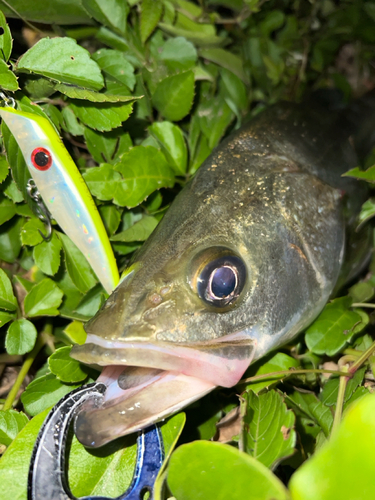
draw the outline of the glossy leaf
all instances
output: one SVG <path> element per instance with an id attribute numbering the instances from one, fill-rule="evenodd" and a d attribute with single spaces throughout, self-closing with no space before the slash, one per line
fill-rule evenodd
<path id="1" fill-rule="evenodd" d="M 118 184 L 121 180 L 121 175 L 116 171 L 114 169 L 112 165 L 104 163 L 100 166 L 91 168 L 86 171 L 83 176 L 92 194 L 99 199 L 105 201 L 112 200 Z"/>
<path id="2" fill-rule="evenodd" d="M 128 4 L 122 0 L 82 0 L 83 7 L 92 17 L 100 23 L 121 33 L 126 33 L 126 22 L 129 9 Z"/>
<path id="3" fill-rule="evenodd" d="M 84 370 L 84 366 L 77 361 L 70 357 L 71 346 L 66 346 L 58 349 L 49 357 L 48 362 L 50 371 L 60 380 L 64 382 L 71 383 L 81 382 L 87 378 L 87 370 Z"/>
<path id="4" fill-rule="evenodd" d="M 141 39 L 144 43 L 154 30 L 159 22 L 163 9 L 163 4 L 160 2 L 154 2 L 154 0 L 142 0 L 141 8 L 140 31 Z"/>
<path id="5" fill-rule="evenodd" d="M 22 318 L 16 320 L 12 322 L 8 330 L 5 341 L 5 345 L 7 352 L 11 355 L 22 355 L 27 353 L 31 351 L 35 344 L 37 336 L 37 331 L 34 325 L 26 319 Z"/>
<path id="6" fill-rule="evenodd" d="M 364 328 L 368 322 L 368 318 L 364 317 L 354 310 L 349 309 L 351 303 L 351 299 L 347 297 L 343 297 L 334 300 L 327 305 L 315 321 L 307 330 L 305 336 L 305 340 L 308 347 L 311 351 L 317 354 L 323 354 L 334 355 L 342 349 L 346 343 L 350 341 L 353 336 Z"/>
<path id="7" fill-rule="evenodd" d="M 249 492 L 252 500 L 287 500 L 289 496 L 286 489 L 279 479 L 262 464 L 248 455 L 239 451 L 235 448 L 228 445 L 206 441 L 197 441 L 192 443 L 182 445 L 172 455 L 168 472 L 168 484 L 173 496 L 181 500 L 220 500 L 249 498 Z"/>
<path id="8" fill-rule="evenodd" d="M 179 127 L 169 122 L 156 122 L 149 127 L 149 131 L 153 137 L 157 139 L 161 147 L 163 153 L 171 166 L 175 171 L 177 175 L 185 175 L 187 166 L 187 149 L 183 133 Z"/>
<path id="9" fill-rule="evenodd" d="M 325 436 L 329 437 L 333 421 L 333 414 L 330 408 L 325 405 L 317 398 L 315 394 L 309 393 L 302 393 L 298 391 L 294 391 L 288 398 L 289 404 L 292 400 L 292 408 L 300 410 L 305 415 L 314 421 L 322 430 Z"/>
<path id="10" fill-rule="evenodd" d="M 371 167 L 364 171 L 357 167 L 349 171 L 345 174 L 343 175 L 353 177 L 365 180 L 371 183 L 375 183 L 375 165 Z"/>
<path id="11" fill-rule="evenodd" d="M 167 77 L 159 83 L 152 97 L 153 104 L 163 117 L 171 121 L 178 121 L 185 117 L 189 112 L 193 103 L 194 91 L 194 73 L 190 71 Z"/>
<path id="12" fill-rule="evenodd" d="M 104 303 L 107 296 L 104 291 L 102 285 L 98 284 L 87 292 L 82 299 L 75 309 L 76 312 L 89 320 L 95 314 Z"/>
<path id="13" fill-rule="evenodd" d="M 90 289 L 98 282 L 89 264 L 83 254 L 67 236 L 61 233 L 58 233 L 63 248 L 66 266 L 69 276 L 76 287 L 83 293 L 87 292 Z"/>
<path id="14" fill-rule="evenodd" d="M 108 235 L 109 236 L 113 235 L 116 231 L 121 221 L 121 211 L 117 207 L 108 205 L 103 205 L 99 207 L 99 211 L 101 216 Z"/>
<path id="15" fill-rule="evenodd" d="M 20 253 L 21 247 L 20 233 L 23 222 L 21 218 L 14 218 L 7 222 L 0 227 L 0 259 L 4 260 L 5 262 L 12 263 L 14 262 Z"/>
<path id="16" fill-rule="evenodd" d="M 109 103 L 99 104 L 76 99 L 76 100 L 71 102 L 70 107 L 81 122 L 91 128 L 101 131 L 109 131 L 120 126 L 123 122 L 127 120 L 132 111 L 132 104 L 115 104 Z"/>
<path id="17" fill-rule="evenodd" d="M 26 222 L 22 228 L 21 233 L 21 240 L 23 245 L 27 245 L 34 246 L 42 242 L 43 240 L 41 233 L 41 231 L 43 235 L 45 231 L 45 226 L 41 220 L 36 218 L 32 218 Z"/>
<path id="18" fill-rule="evenodd" d="M 225 39 L 221 37 L 211 34 L 205 33 L 203 30 L 199 31 L 193 31 L 186 29 L 173 26 L 164 22 L 160 22 L 159 27 L 168 34 L 174 37 L 183 37 L 200 47 L 217 47 L 222 45 L 225 43 Z"/>
<path id="19" fill-rule="evenodd" d="M 0 155 L 0 184 L 6 179 L 9 173 L 9 165 L 4 155 Z M 1 14 L 1 10 L 0 12 Z"/>
<path id="20" fill-rule="evenodd" d="M 207 49 L 201 49 L 200 52 L 201 56 L 208 60 L 216 63 L 230 71 L 246 84 L 248 79 L 244 71 L 244 66 L 243 62 L 241 58 L 230 52 L 221 48 L 211 48 Z"/>
<path id="21" fill-rule="evenodd" d="M 64 330 L 64 334 L 68 337 L 71 343 L 80 345 L 84 343 L 86 339 L 87 335 L 83 327 L 83 323 L 79 321 L 72 321 Z"/>
<path id="22" fill-rule="evenodd" d="M 233 119 L 233 113 L 227 104 L 223 99 L 217 99 L 212 102 L 208 102 L 201 105 L 199 109 L 200 125 L 202 131 L 208 139 L 208 145 L 210 149 L 214 148 L 218 143 L 224 134 L 227 128 Z"/>
<path id="23" fill-rule="evenodd" d="M 40 283 L 36 284 L 26 296 L 24 303 L 25 314 L 29 317 L 34 317 L 43 315 L 50 316 L 55 316 L 59 314 L 58 308 L 62 301 L 63 293 L 53 280 L 45 277 Z"/>
<path id="24" fill-rule="evenodd" d="M 0 267 L 0 308 L 9 311 L 15 311 L 17 308 L 17 300 L 14 295 L 12 285 L 10 280 L 5 272 Z"/>
<path id="25" fill-rule="evenodd" d="M 138 205 L 148 197 L 152 192 L 163 187 L 172 187 L 174 183 L 174 176 L 173 172 L 168 165 L 163 154 L 153 147 L 134 147 L 129 152 L 124 154 L 119 162 L 113 168 L 122 174 L 123 180 L 117 183 L 115 193 L 113 197 L 116 204 L 130 208 Z"/>
<path id="26" fill-rule="evenodd" d="M 322 391 L 319 395 L 319 399 L 327 406 L 332 406 L 336 404 L 338 395 L 339 385 L 339 377 L 331 377 L 324 386 Z M 366 368 L 364 367 L 356 371 L 356 372 L 352 378 L 350 378 L 346 386 L 345 394 L 344 398 L 344 402 L 348 401 L 358 386 L 358 385 L 362 383 L 364 375 Z"/>
<path id="27" fill-rule="evenodd" d="M 289 485 L 293 500 L 331 500 L 335 498 L 344 498 L 348 500 L 371 500 L 375 489 L 375 479 L 372 472 L 373 464 L 371 459 L 375 443 L 375 426 L 373 417 L 375 410 L 375 395 L 368 395 L 350 408 L 346 414 L 338 432 L 333 435 L 329 441 L 293 475 Z"/>
<path id="28" fill-rule="evenodd" d="M 35 416 L 54 405 L 64 396 L 81 385 L 79 384 L 75 384 L 67 385 L 57 379 L 55 375 L 50 373 L 35 379 L 27 386 L 26 390 L 22 393 L 21 398 L 23 404 L 26 412 L 31 416 Z"/>
<path id="29" fill-rule="evenodd" d="M 16 319 L 16 314 L 2 311 L 0 311 L 0 327 L 4 326 L 6 324 L 14 319 Z"/>
<path id="30" fill-rule="evenodd" d="M 177 37 L 175 38 L 171 38 L 165 42 L 160 51 L 159 57 L 167 67 L 172 71 L 185 71 L 193 68 L 197 61 L 197 52 L 193 44 L 183 37 Z"/>
<path id="31" fill-rule="evenodd" d="M 33 256 L 35 263 L 43 273 L 53 277 L 57 272 L 60 266 L 60 256 L 62 247 L 61 242 L 54 230 L 51 237 L 48 241 L 43 241 L 39 244 L 34 247 L 33 252 Z"/>
<path id="32" fill-rule="evenodd" d="M 158 219 L 152 216 L 145 216 L 129 228 L 111 237 L 111 241 L 131 242 L 136 241 L 145 241 L 151 234 L 158 224 Z"/>
<path id="33" fill-rule="evenodd" d="M 91 59 L 88 51 L 78 45 L 75 40 L 66 37 L 62 38 L 43 38 L 31 48 L 18 60 L 17 67 L 17 71 L 27 71 L 39 74 L 57 81 L 70 84 L 88 87 L 94 90 L 99 90 L 103 87 L 104 83 L 100 70 L 96 62 Z"/>
<path id="34" fill-rule="evenodd" d="M 0 87 L 5 90 L 8 90 L 13 92 L 15 91 L 19 88 L 17 79 L 15 75 L 9 68 L 7 64 L 4 60 L 0 58 Z"/>
<path id="35" fill-rule="evenodd" d="M 294 448 L 296 441 L 296 434 L 294 430 L 295 417 L 292 411 L 288 410 L 281 396 L 275 391 L 269 391 L 266 393 L 258 396 L 251 391 L 242 395 L 247 403 L 243 402 L 243 409 L 246 413 L 243 419 L 243 424 L 242 437 L 244 450 L 249 454 L 268 467 L 275 466 L 281 459 L 290 455 L 294 452 Z"/>
<path id="36" fill-rule="evenodd" d="M 107 133 L 100 133 L 89 128 L 85 127 L 84 134 L 87 146 L 95 161 L 100 164 L 104 162 L 112 164 L 117 162 L 121 156 L 123 154 L 128 151 L 132 146 L 132 142 L 130 136 L 121 129 L 116 129 Z M 87 172 L 93 171 L 91 168 Z"/>
<path id="37" fill-rule="evenodd" d="M 5 411 L 0 411 L 0 443 L 8 447 L 29 420 L 24 413 L 10 409 Z"/>
<path id="38" fill-rule="evenodd" d="M 0 53 L 2 58 L 7 62 L 11 54 L 12 50 L 12 36 L 4 14 L 0 10 L 0 26 L 2 29 L 2 34 L 0 37 Z"/>
<path id="39" fill-rule="evenodd" d="M 119 83 L 125 86 L 131 90 L 133 90 L 135 83 L 134 68 L 128 61 L 123 53 L 119 51 L 110 49 L 100 49 L 92 56 L 102 70 L 108 78 L 117 83 Z"/>
<path id="40" fill-rule="evenodd" d="M 102 103 L 114 103 L 134 101 L 137 97 L 130 96 L 114 95 L 107 94 L 98 92 L 88 89 L 75 86 L 68 85 L 62 84 L 56 84 L 55 89 L 72 99 L 87 100 L 91 102 Z"/>

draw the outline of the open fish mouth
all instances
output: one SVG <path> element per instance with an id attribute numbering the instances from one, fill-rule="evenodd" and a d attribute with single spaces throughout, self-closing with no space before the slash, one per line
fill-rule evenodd
<path id="1" fill-rule="evenodd" d="M 85 346 L 74 346 L 71 356 L 86 363 L 106 365 L 98 380 L 107 386 L 104 398 L 100 403 L 89 400 L 83 405 L 75 423 L 75 433 L 80 442 L 87 447 L 99 447 L 120 436 L 135 432 L 167 417 L 207 394 L 217 386 L 231 387 L 239 381 L 254 356 L 255 341 L 241 333 L 225 336 L 218 340 L 191 344 L 180 344 L 165 342 L 155 342 L 107 341 L 89 333 Z"/>

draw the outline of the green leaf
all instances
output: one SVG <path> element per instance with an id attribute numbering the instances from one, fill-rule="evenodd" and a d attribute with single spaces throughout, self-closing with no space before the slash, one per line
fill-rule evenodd
<path id="1" fill-rule="evenodd" d="M 5 342 L 6 349 L 8 354 L 15 355 L 22 355 L 27 353 L 31 351 L 35 344 L 37 336 L 37 331 L 34 325 L 26 319 L 22 318 L 14 321 L 10 326 L 8 330 Z"/>
<path id="2" fill-rule="evenodd" d="M 5 61 L 9 61 L 8 60 L 11 54 L 12 48 L 12 38 L 10 30 L 8 24 L 6 23 L 6 19 L 3 13 L 3 12 L 0 11 L 0 26 L 2 29 L 2 34 L 0 37 L 0 53 L 2 58 L 5 58 Z"/>
<path id="3" fill-rule="evenodd" d="M 201 32 L 197 31 L 191 31 L 187 29 L 180 28 L 161 22 L 160 21 L 159 27 L 168 34 L 174 37 L 183 37 L 200 47 L 215 47 L 223 45 L 227 42 L 226 38 L 206 33 L 202 30 Z"/>
<path id="4" fill-rule="evenodd" d="M 344 174 L 344 176 L 354 177 L 358 179 L 362 179 L 367 181 L 371 183 L 375 183 L 375 165 L 364 171 L 357 167 L 351 170 Z"/>
<path id="5" fill-rule="evenodd" d="M 258 396 L 250 390 L 241 396 L 246 400 L 242 404 L 246 412 L 243 421 L 242 437 L 244 450 L 249 454 L 268 467 L 275 466 L 281 459 L 290 455 L 294 452 L 294 448 L 296 441 L 296 434 L 294 429 L 295 417 L 292 411 L 288 410 L 281 396 L 275 391 L 272 390 L 264 394 Z"/>
<path id="6" fill-rule="evenodd" d="M 45 315 L 46 316 L 55 316 L 59 314 L 58 308 L 62 301 L 63 293 L 56 283 L 49 278 L 45 278 L 39 283 L 34 286 L 25 298 L 24 304 L 25 314 L 29 317 L 33 317 Z"/>
<path id="7" fill-rule="evenodd" d="M 86 293 L 90 289 L 97 283 L 97 280 L 91 268 L 91 267 L 82 253 L 70 239 L 65 235 L 61 233 L 57 233 L 60 239 L 63 247 L 66 266 L 69 276 L 74 284 L 82 293 Z"/>
<path id="8" fill-rule="evenodd" d="M 163 154 L 156 149 L 150 146 L 146 147 L 136 146 L 122 156 L 120 160 L 114 167 L 115 170 L 121 172 L 123 180 L 118 182 L 113 196 L 114 202 L 120 206 L 126 206 L 130 208 L 137 206 L 149 196 L 152 192 L 163 187 L 172 187 L 174 184 L 174 176 L 173 172 L 168 165 Z"/>
<path id="9" fill-rule="evenodd" d="M 375 291 L 374 287 L 368 282 L 359 282 L 352 286 L 349 290 L 349 294 L 352 299 L 354 303 L 361 303 L 369 301 L 374 295 Z"/>
<path id="10" fill-rule="evenodd" d="M 19 90 L 17 78 L 14 74 L 9 68 L 7 64 L 4 60 L 0 58 L 0 87 L 6 90 L 13 91 Z"/>
<path id="11" fill-rule="evenodd" d="M 129 228 L 111 237 L 111 241 L 131 242 L 136 241 L 145 241 L 151 234 L 158 224 L 159 220 L 155 217 L 146 215 L 139 221 Z"/>
<path id="12" fill-rule="evenodd" d="M 7 491 L 7 498 L 11 498 L 15 500 L 26 500 L 27 496 L 27 487 L 29 467 L 33 449 L 37 435 L 48 412 L 45 412 L 28 422 L 11 444 L 2 457 L 0 461 L 0 483 L 3 491 Z"/>
<path id="13" fill-rule="evenodd" d="M 363 205 L 360 213 L 358 218 L 359 226 L 361 226 L 375 215 L 375 198 L 369 198 Z"/>
<path id="14" fill-rule="evenodd" d="M 80 87 L 63 84 L 57 84 L 54 88 L 70 98 L 74 99 L 87 100 L 92 102 L 101 103 L 114 103 L 134 101 L 140 97 L 133 96 L 113 95 L 101 93 L 88 89 Z"/>
<path id="15" fill-rule="evenodd" d="M 14 313 L 9 313 L 2 311 L 0 311 L 0 327 L 4 326 L 6 324 L 10 321 L 16 318 L 16 314 Z"/>
<path id="16" fill-rule="evenodd" d="M 62 116 L 64 121 L 62 127 L 74 136 L 79 136 L 84 134 L 84 126 L 79 123 L 74 111 L 71 106 L 67 106 L 62 109 Z"/>
<path id="17" fill-rule="evenodd" d="M 70 357 L 70 353 L 72 346 L 67 346 L 58 349 L 49 357 L 48 362 L 49 368 L 52 373 L 59 379 L 64 382 L 70 383 L 81 382 L 87 378 L 87 368 L 85 371 L 82 364 Z"/>
<path id="18" fill-rule="evenodd" d="M 99 68 L 95 61 L 92 60 L 88 51 L 77 44 L 75 40 L 67 37 L 63 38 L 43 38 L 25 53 L 18 61 L 16 68 L 19 71 L 27 71 L 39 74 L 57 81 L 61 82 L 90 88 L 94 90 L 100 90 L 104 85 L 104 81 Z"/>
<path id="19" fill-rule="evenodd" d="M 25 426 L 29 421 L 28 417 L 23 413 L 11 409 L 4 411 L 0 411 L 0 444 L 7 446 L 9 446 L 19 433 Z"/>
<path id="20" fill-rule="evenodd" d="M 71 109 L 73 110 L 75 114 L 82 123 L 96 130 L 105 131 L 109 131 L 120 126 L 123 122 L 127 120 L 132 111 L 132 104 L 117 104 L 105 103 L 103 104 L 93 103 L 81 100 L 76 100 L 70 104 Z"/>
<path id="21" fill-rule="evenodd" d="M 218 98 L 214 100 L 204 103 L 199 107 L 200 125 L 202 131 L 208 139 L 208 145 L 210 149 L 214 148 L 217 145 L 224 134 L 227 128 L 233 119 L 233 113 L 227 104 L 223 99 Z"/>
<path id="22" fill-rule="evenodd" d="M 206 441 L 198 441 L 182 445 L 172 454 L 168 471 L 168 484 L 173 496 L 179 500 L 213 500 L 248 499 L 251 491 L 251 500 L 287 500 L 289 496 L 287 490 L 278 478 L 262 464 L 250 456 L 231 446 L 219 443 Z"/>
<path id="23" fill-rule="evenodd" d="M 109 236 L 113 235 L 117 229 L 121 221 L 121 211 L 117 209 L 114 205 L 103 205 L 99 207 L 99 211 L 105 227 L 108 235 Z"/>
<path id="24" fill-rule="evenodd" d="M 178 121 L 185 117 L 189 112 L 193 103 L 194 93 L 194 73 L 191 71 L 187 71 L 182 73 L 170 76 L 161 81 L 158 85 L 152 97 L 153 104 L 156 108 L 167 120 L 174 121 Z"/>
<path id="25" fill-rule="evenodd" d="M 223 85 L 228 95 L 226 102 L 229 100 L 234 103 L 235 107 L 240 111 L 244 111 L 247 109 L 248 105 L 247 91 L 245 86 L 241 79 L 229 70 L 225 69 L 221 69 L 220 74 L 222 79 Z"/>
<path id="26" fill-rule="evenodd" d="M 88 148 L 95 161 L 100 164 L 104 162 L 112 164 L 118 161 L 122 154 L 129 151 L 132 146 L 132 142 L 130 136 L 121 129 L 117 129 L 106 133 L 99 133 L 89 128 L 85 127 L 84 132 L 85 140 Z M 90 172 L 91 168 L 87 171 Z"/>
<path id="27" fill-rule="evenodd" d="M 22 218 L 14 218 L 7 222 L 0 227 L 0 258 L 6 262 L 13 263 L 16 259 L 20 253 L 21 247 L 20 233 L 23 222 Z"/>
<path id="28" fill-rule="evenodd" d="M 126 32 L 126 26 L 127 16 L 129 12 L 129 6 L 125 1 L 121 0 L 83 0 L 82 2 L 83 6 L 91 16 L 101 24 L 113 29 L 118 32 L 125 34 Z"/>
<path id="29" fill-rule="evenodd" d="M 350 310 L 351 298 L 347 297 L 343 297 L 334 300 L 325 306 L 322 312 L 311 326 L 307 330 L 305 336 L 305 340 L 308 347 L 311 351 L 317 354 L 325 354 L 332 356 L 339 352 L 354 335 L 362 330 L 368 322 L 368 318 L 364 317 L 354 310 Z"/>
<path id="30" fill-rule="evenodd" d="M 325 406 L 332 406 L 336 404 L 338 395 L 339 385 L 339 377 L 331 377 L 324 386 L 322 391 L 319 395 L 319 398 Z M 355 372 L 354 376 L 350 378 L 347 384 L 345 392 L 344 402 L 347 402 L 351 397 L 356 388 L 362 383 L 366 369 L 366 367 L 363 367 Z"/>
<path id="31" fill-rule="evenodd" d="M 85 343 L 87 336 L 83 326 L 83 323 L 75 320 L 70 323 L 64 330 L 64 334 L 68 337 L 71 343 L 81 345 Z"/>
<path id="32" fill-rule="evenodd" d="M 219 65 L 228 70 L 235 75 L 241 80 L 245 83 L 248 83 L 248 78 L 244 71 L 244 64 L 241 58 L 231 52 L 228 51 L 221 48 L 212 48 L 208 49 L 202 49 L 199 51 L 199 55 L 204 58 Z"/>
<path id="33" fill-rule="evenodd" d="M 16 311 L 17 307 L 17 300 L 14 295 L 12 285 L 10 280 L 5 272 L 0 267 L 0 308 L 10 311 Z"/>
<path id="34" fill-rule="evenodd" d="M 302 393 L 298 391 L 294 391 L 288 398 L 288 403 L 292 402 L 292 407 L 296 412 L 296 409 L 301 411 L 305 415 L 314 421 L 322 430 L 325 436 L 329 437 L 333 421 L 333 416 L 330 408 L 326 406 L 317 398 L 315 394 L 309 393 Z"/>
<path id="35" fill-rule="evenodd" d="M 134 73 L 134 68 L 126 58 L 124 53 L 116 50 L 108 49 L 100 49 L 92 56 L 102 70 L 109 79 L 117 83 L 124 85 L 131 90 L 133 90 L 136 81 Z"/>
<path id="36" fill-rule="evenodd" d="M 52 276 L 56 274 L 60 266 L 60 255 L 62 246 L 60 241 L 54 230 L 51 237 L 48 241 L 43 241 L 39 244 L 34 247 L 33 252 L 33 256 L 35 263 L 43 273 Z"/>
<path id="37" fill-rule="evenodd" d="M 266 361 L 263 360 L 259 361 L 252 365 L 246 375 L 249 377 L 280 371 L 288 370 L 291 368 L 296 368 L 301 365 L 296 359 L 283 353 L 278 353 Z M 251 382 L 247 384 L 246 389 L 250 389 L 257 394 L 260 390 L 277 382 L 285 376 L 281 375 L 279 376 L 273 376 L 268 379 L 262 380 L 258 382 Z"/>
<path id="38" fill-rule="evenodd" d="M 106 298 L 103 288 L 100 284 L 98 284 L 86 293 L 83 298 L 78 305 L 75 310 L 77 313 L 89 319 L 96 313 L 103 304 Z"/>
<path id="39" fill-rule="evenodd" d="M 186 71 L 193 68 L 198 60 L 197 52 L 193 44 L 181 36 L 175 38 L 171 38 L 165 42 L 160 51 L 159 57 L 170 71 Z"/>
<path id="40" fill-rule="evenodd" d="M 368 500 L 372 500 L 375 487 L 372 457 L 375 444 L 375 425 L 373 416 L 375 411 L 375 395 L 369 395 L 360 399 L 357 404 L 352 405 L 348 410 L 339 429 L 323 447 L 315 453 L 313 457 L 306 461 L 292 477 L 289 485 L 293 500 L 330 500 L 338 498 Z"/>
<path id="41" fill-rule="evenodd" d="M 153 137 L 155 137 L 158 141 L 164 154 L 170 165 L 173 168 L 177 175 L 185 175 L 187 167 L 187 148 L 183 134 L 180 128 L 176 125 L 166 121 L 164 122 L 156 122 L 149 127 L 149 131 Z"/>
<path id="42" fill-rule="evenodd" d="M 163 6 L 162 2 L 156 2 L 153 0 L 142 0 L 141 7 L 140 29 L 141 41 L 144 43 L 155 29 L 160 19 L 163 10 Z"/>
<path id="43" fill-rule="evenodd" d="M 22 394 L 21 399 L 26 412 L 31 416 L 35 416 L 54 405 L 64 396 L 80 386 L 80 384 L 75 384 L 67 385 L 57 379 L 55 375 L 50 373 L 33 380 Z"/>
<path id="44" fill-rule="evenodd" d="M 43 240 L 41 233 L 45 234 L 45 226 L 41 220 L 37 218 L 32 218 L 24 224 L 21 230 L 21 240 L 23 245 L 27 245 L 34 246 L 42 242 Z"/>
<path id="45" fill-rule="evenodd" d="M 25 200 L 22 193 L 18 188 L 14 180 L 13 180 L 9 177 L 8 177 L 3 184 L 2 188 L 6 188 L 3 191 L 5 195 L 15 203 L 18 203 Z"/>
<path id="46" fill-rule="evenodd" d="M 6 158 L 3 154 L 1 155 L 0 156 L 0 183 L 2 183 L 7 177 L 9 173 L 9 165 L 7 160 Z M 0 13 L 1 15 L 1 10 Z"/>
<path id="47" fill-rule="evenodd" d="M 83 175 L 84 178 L 92 194 L 97 198 L 104 201 L 112 200 L 118 184 L 121 180 L 121 175 L 116 171 L 114 169 L 112 165 L 105 163 L 98 167 L 93 167 L 87 170 Z"/>

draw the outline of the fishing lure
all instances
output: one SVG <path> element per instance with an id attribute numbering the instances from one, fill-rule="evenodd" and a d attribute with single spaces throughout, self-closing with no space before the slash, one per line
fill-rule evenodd
<path id="1" fill-rule="evenodd" d="M 52 125 L 46 118 L 30 113 L 17 110 L 10 106 L 0 108 L 0 115 L 17 141 L 29 169 L 31 176 L 44 203 L 50 213 L 63 230 L 83 253 L 105 289 L 110 294 L 117 285 L 119 280 L 118 269 L 106 231 L 94 201 L 79 171 Z M 32 183 L 29 190 L 35 194 Z"/>

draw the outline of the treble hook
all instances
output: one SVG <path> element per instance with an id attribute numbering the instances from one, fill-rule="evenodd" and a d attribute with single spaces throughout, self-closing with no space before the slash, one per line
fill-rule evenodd
<path id="1" fill-rule="evenodd" d="M 4 104 L 6 107 L 10 107 L 15 108 L 16 106 L 16 102 L 14 98 L 8 95 L 3 91 L 0 91 L 0 97 L 3 102 L 4 100 Z"/>
<path id="2" fill-rule="evenodd" d="M 46 225 L 47 229 L 47 235 L 44 235 L 40 229 L 38 230 L 44 241 L 48 241 L 50 239 L 52 232 L 52 228 L 51 219 L 48 210 L 44 204 L 36 185 L 34 179 L 30 179 L 27 183 L 26 188 L 27 192 L 32 199 L 36 202 L 37 206 L 37 210 L 39 219 Z"/>
<path id="3" fill-rule="evenodd" d="M 76 389 L 61 399 L 52 409 L 48 415 L 39 433 L 34 447 L 30 464 L 28 480 L 28 500 L 77 500 L 70 490 L 65 474 L 65 449 L 69 425 L 72 419 L 77 413 L 82 404 L 89 398 L 94 398 L 99 405 L 107 386 L 101 383 L 93 383 Z M 164 447 L 160 427 L 154 425 L 139 434 L 137 441 L 137 454 L 135 470 L 131 484 L 125 493 L 114 500 L 143 500 L 145 494 L 149 491 L 149 500 L 153 500 L 153 489 L 156 478 L 161 468 L 164 458 Z M 78 500 L 109 500 L 109 497 L 97 496 L 85 496 Z"/>

